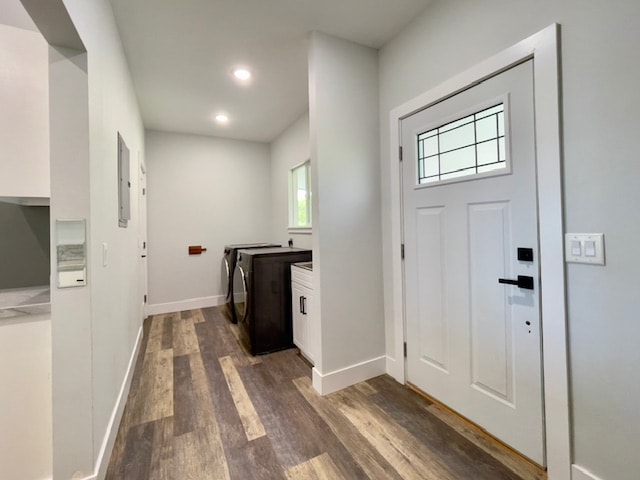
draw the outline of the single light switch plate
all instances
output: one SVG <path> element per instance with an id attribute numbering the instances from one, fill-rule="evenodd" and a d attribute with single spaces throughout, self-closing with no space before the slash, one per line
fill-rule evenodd
<path id="1" fill-rule="evenodd" d="M 579 234 L 575 233 L 567 233 L 565 236 L 565 248 L 566 262 L 591 264 L 596 265 L 605 265 L 604 244 L 604 233 L 583 233 Z"/>

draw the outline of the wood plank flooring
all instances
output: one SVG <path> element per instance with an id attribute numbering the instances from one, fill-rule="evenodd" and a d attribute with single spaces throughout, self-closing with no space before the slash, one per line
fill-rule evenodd
<path id="1" fill-rule="evenodd" d="M 516 480 L 545 479 L 546 473 L 501 448 L 448 412 L 384 375 L 324 397 L 319 396 L 311 386 L 310 369 L 295 348 L 255 358 L 244 352 L 237 339 L 237 327 L 230 324 L 218 307 L 149 317 L 145 322 L 144 335 L 127 402 L 110 461 L 106 478 L 112 480 L 323 479 L 329 480 L 348 479 Z"/>

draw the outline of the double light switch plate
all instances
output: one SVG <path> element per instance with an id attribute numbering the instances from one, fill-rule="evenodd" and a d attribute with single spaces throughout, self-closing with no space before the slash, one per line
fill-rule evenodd
<path id="1" fill-rule="evenodd" d="M 581 263 L 599 265 L 605 265 L 604 246 L 604 233 L 579 234 L 573 233 L 567 233 L 565 236 L 565 257 L 567 262 L 576 263 Z"/>

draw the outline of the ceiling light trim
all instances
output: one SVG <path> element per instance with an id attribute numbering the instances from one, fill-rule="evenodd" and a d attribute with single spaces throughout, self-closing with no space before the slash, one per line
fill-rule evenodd
<path id="1" fill-rule="evenodd" d="M 251 80 L 252 78 L 252 72 L 248 68 L 242 67 L 238 67 L 234 69 L 232 73 L 235 79 L 241 82 L 247 82 Z"/>

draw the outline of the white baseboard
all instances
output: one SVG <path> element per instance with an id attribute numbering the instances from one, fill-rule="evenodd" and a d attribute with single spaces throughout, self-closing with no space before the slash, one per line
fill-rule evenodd
<path id="1" fill-rule="evenodd" d="M 128 396 L 137 358 L 143 335 L 143 328 L 140 326 L 136 340 L 123 381 L 122 385 L 109 421 L 107 427 L 92 475 L 80 478 L 80 480 L 95 480 L 105 478 L 109 462 L 120 424 Z"/>
<path id="2" fill-rule="evenodd" d="M 572 466 L 572 480 L 603 480 L 582 467 L 574 464 Z"/>
<path id="3" fill-rule="evenodd" d="M 315 366 L 312 370 L 313 382 L 314 388 L 322 395 L 326 395 L 355 384 L 386 373 L 386 357 L 382 356 L 377 358 L 373 359 L 325 374 L 320 373 Z"/>
<path id="4" fill-rule="evenodd" d="M 145 311 L 145 316 L 184 311 L 194 309 L 210 307 L 221 305 L 225 302 L 225 298 L 222 294 L 217 296 L 214 296 L 190 299 L 174 302 L 158 304 L 147 304 Z"/>

